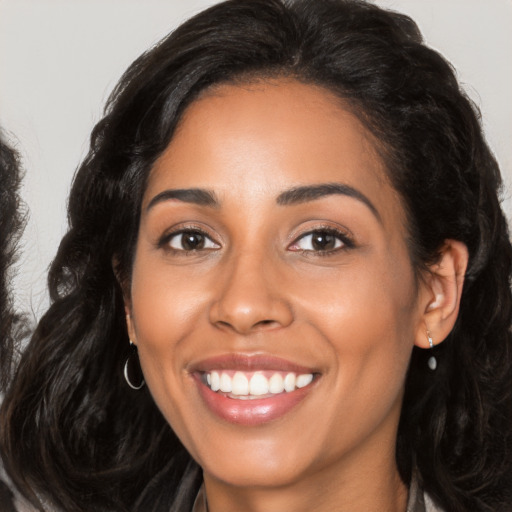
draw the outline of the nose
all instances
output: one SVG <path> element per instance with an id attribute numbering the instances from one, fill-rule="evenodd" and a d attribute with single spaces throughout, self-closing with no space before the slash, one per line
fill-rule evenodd
<path id="1" fill-rule="evenodd" d="M 230 329 L 244 335 L 288 326 L 293 320 L 293 312 L 290 304 L 285 298 L 285 288 L 282 276 L 269 259 L 259 258 L 253 255 L 245 254 L 226 264 L 225 268 L 218 277 L 219 292 L 210 309 L 210 321 L 218 327 Z"/>

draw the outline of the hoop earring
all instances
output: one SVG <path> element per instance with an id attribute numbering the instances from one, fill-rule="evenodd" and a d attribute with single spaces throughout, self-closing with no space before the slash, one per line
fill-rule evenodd
<path id="1" fill-rule="evenodd" d="M 435 371 L 437 367 L 437 361 L 435 357 L 436 356 L 431 355 L 428 360 L 428 367 L 429 367 L 431 371 Z M 434 346 L 433 341 L 431 335 L 431 334 L 427 329 L 427 336 L 430 348 L 430 350 L 432 350 Z"/>
<path id="2" fill-rule="evenodd" d="M 145 384 L 144 376 L 143 375 L 138 358 L 138 355 L 136 346 L 130 339 L 130 346 L 131 352 L 126 361 L 124 367 L 124 377 L 126 381 L 130 388 L 134 390 L 140 390 Z M 138 384 L 133 384 L 133 378 L 135 378 Z"/>

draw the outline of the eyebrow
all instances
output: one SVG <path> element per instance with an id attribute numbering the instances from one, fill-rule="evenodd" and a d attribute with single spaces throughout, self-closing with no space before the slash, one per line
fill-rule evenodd
<path id="1" fill-rule="evenodd" d="M 276 201 L 279 206 L 286 206 L 304 203 L 316 200 L 331 195 L 344 195 L 358 200 L 368 207 L 378 220 L 381 221 L 381 217 L 377 209 L 369 199 L 360 191 L 348 185 L 340 183 L 324 183 L 319 184 L 295 187 L 287 190 L 279 194 Z M 188 189 L 171 189 L 165 190 L 155 196 L 148 204 L 146 211 L 150 211 L 156 204 L 170 200 L 177 200 L 183 202 L 214 208 L 220 208 L 220 202 L 215 193 L 211 190 L 199 188 L 192 188 Z"/>
<path id="2" fill-rule="evenodd" d="M 358 200 L 368 207 L 378 220 L 381 221 L 381 216 L 374 204 L 360 191 L 348 185 L 339 183 L 325 183 L 312 185 L 295 187 L 280 194 L 277 199 L 277 204 L 282 205 L 291 205 L 304 203 L 312 201 L 331 195 L 344 195 Z"/>
<path id="3" fill-rule="evenodd" d="M 214 192 L 210 190 L 198 188 L 193 188 L 189 189 L 172 189 L 166 190 L 156 195 L 149 203 L 146 210 L 147 212 L 158 203 L 170 200 L 178 200 L 182 202 L 190 203 L 202 206 L 206 206 L 216 208 L 218 208 L 220 204 Z"/>

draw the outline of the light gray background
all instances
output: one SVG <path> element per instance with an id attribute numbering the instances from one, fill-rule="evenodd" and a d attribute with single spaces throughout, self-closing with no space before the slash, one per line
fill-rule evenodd
<path id="1" fill-rule="evenodd" d="M 23 239 L 19 273 L 15 282 L 18 306 L 38 317 L 47 307 L 46 272 L 66 227 L 65 211 L 67 195 L 74 171 L 86 152 L 91 129 L 100 118 L 103 104 L 120 75 L 135 58 L 181 22 L 199 10 L 216 2 L 212 0 L 0 0 L 0 125 L 14 136 L 12 140 L 21 152 L 26 173 L 23 196 L 30 210 L 30 219 Z M 481 107 L 484 127 L 489 141 L 499 160 L 507 185 L 504 205 L 508 218 L 512 218 L 512 99 L 512 0 L 376 0 L 378 4 L 409 14 L 419 25 L 428 44 L 441 51 L 456 68 L 460 79 L 469 95 Z"/>

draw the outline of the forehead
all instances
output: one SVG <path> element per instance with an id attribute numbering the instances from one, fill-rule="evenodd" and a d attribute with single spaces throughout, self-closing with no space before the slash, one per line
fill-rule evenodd
<path id="1" fill-rule="evenodd" d="M 207 91 L 187 108 L 168 147 L 157 161 L 150 175 L 145 201 L 165 188 L 188 188 L 193 187 L 215 189 L 219 196 L 236 192 L 238 198 L 252 200 L 260 194 L 277 195 L 281 191 L 290 187 L 317 183 L 340 182 L 357 188 L 395 215 L 401 210 L 398 197 L 388 182 L 385 166 L 377 150 L 377 142 L 369 131 L 338 97 L 326 89 L 292 80 L 283 79 L 243 84 L 229 84 L 217 86 Z"/>

